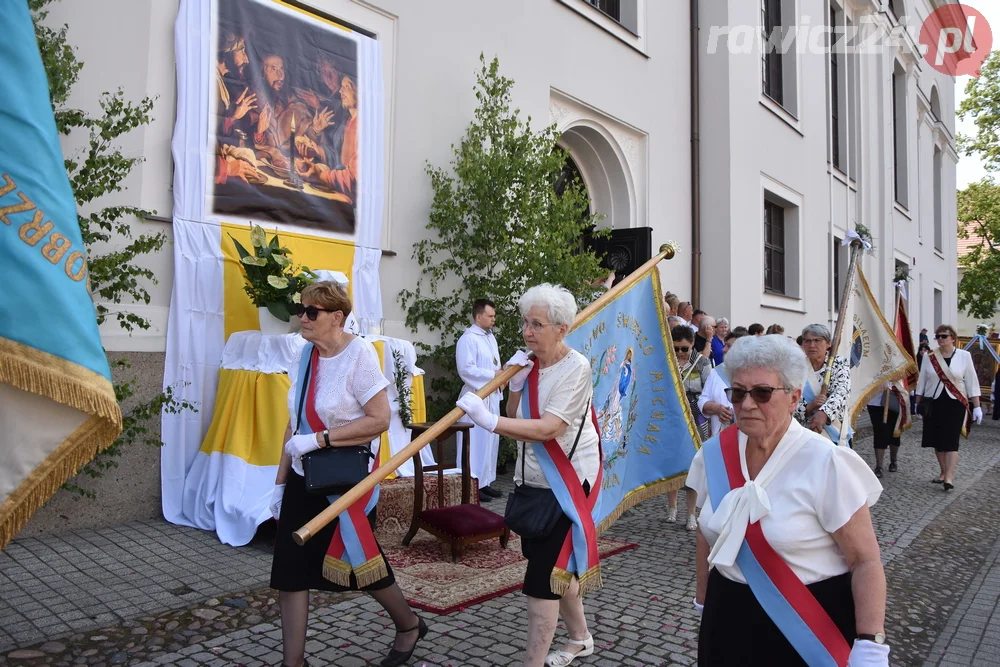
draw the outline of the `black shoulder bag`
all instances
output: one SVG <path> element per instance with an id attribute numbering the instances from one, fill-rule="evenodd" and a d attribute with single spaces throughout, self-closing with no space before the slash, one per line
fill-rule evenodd
<path id="1" fill-rule="evenodd" d="M 306 492 L 312 495 L 330 496 L 342 494 L 363 480 L 369 473 L 370 462 L 374 457 L 369 446 L 324 447 L 301 456 Z M 306 369 L 305 377 L 301 379 L 301 389 L 297 409 L 297 422 L 296 435 L 302 422 L 303 405 L 310 379 L 312 366 L 311 360 Z"/>
<path id="2" fill-rule="evenodd" d="M 524 482 L 525 474 L 524 468 L 526 455 L 526 445 L 522 442 L 522 484 L 515 487 L 514 491 L 508 498 L 504 518 L 506 525 L 523 538 L 536 539 L 548 536 L 564 513 L 553 491 L 549 488 L 528 487 Z M 590 410 L 589 402 L 581 420 L 581 424 L 568 458 L 571 461 L 576 449 Z"/>

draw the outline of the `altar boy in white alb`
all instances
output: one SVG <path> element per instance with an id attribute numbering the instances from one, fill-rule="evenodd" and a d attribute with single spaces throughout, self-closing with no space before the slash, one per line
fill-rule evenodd
<path id="1" fill-rule="evenodd" d="M 500 358 L 497 341 L 492 332 L 496 317 L 494 303 L 487 299 L 477 299 L 473 305 L 473 325 L 467 328 L 456 345 L 456 361 L 458 373 L 464 383 L 460 396 L 477 391 L 501 373 Z M 481 503 L 503 496 L 501 492 L 488 486 L 495 480 L 499 443 L 499 436 L 475 425 L 470 434 L 470 454 L 471 474 L 478 479 Z M 499 415 L 502 392 L 498 390 L 484 400 L 491 413 Z M 460 443 L 457 456 L 461 462 L 462 451 Z M 469 422 L 466 416 L 463 421 Z"/>

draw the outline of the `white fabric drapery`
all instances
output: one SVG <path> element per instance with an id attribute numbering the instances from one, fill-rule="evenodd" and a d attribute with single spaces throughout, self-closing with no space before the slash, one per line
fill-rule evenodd
<path id="1" fill-rule="evenodd" d="M 225 305 L 221 222 L 245 224 L 245 220 L 225 220 L 211 212 L 207 187 L 214 175 L 211 165 L 214 158 L 212 100 L 216 93 L 217 35 L 217 0 L 181 0 L 175 27 L 177 90 L 176 119 L 172 145 L 175 170 L 174 175 L 173 229 L 175 277 L 171 295 L 163 386 L 172 387 L 175 397 L 194 403 L 198 410 L 161 415 L 161 465 L 162 507 L 165 518 L 175 524 L 192 526 L 200 523 L 186 513 L 183 497 L 186 481 L 212 418 L 225 339 Z M 380 332 L 382 312 L 379 271 L 383 192 L 384 102 L 380 44 L 375 40 L 346 30 L 336 32 L 357 44 L 359 136 L 359 194 L 355 209 L 357 233 L 349 240 L 338 234 L 284 227 L 280 228 L 351 241 L 356 248 L 351 273 L 354 306 L 360 334 Z M 264 2 L 269 9 L 302 19 L 302 14 L 280 4 Z"/>

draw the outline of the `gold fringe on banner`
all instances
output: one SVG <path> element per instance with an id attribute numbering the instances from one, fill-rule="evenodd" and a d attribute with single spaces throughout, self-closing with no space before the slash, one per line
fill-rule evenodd
<path id="1" fill-rule="evenodd" d="M 658 481 L 639 487 L 626 495 L 615 509 L 605 517 L 597 527 L 597 534 L 601 535 L 626 512 L 641 503 L 656 496 L 683 488 L 686 481 L 686 473 L 667 479 Z"/>
<path id="2" fill-rule="evenodd" d="M 70 478 L 117 438 L 121 431 L 121 413 L 111 384 L 104 376 L 73 363 L 5 338 L 0 338 L 0 382 L 73 408 L 90 416 L 32 471 L 18 485 L 0 506 L 0 549 L 4 548 L 37 510 Z"/>

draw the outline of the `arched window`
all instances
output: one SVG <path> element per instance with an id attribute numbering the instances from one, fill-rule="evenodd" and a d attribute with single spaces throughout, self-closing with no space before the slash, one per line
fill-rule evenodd
<path id="1" fill-rule="evenodd" d="M 930 100 L 930 105 L 932 114 L 937 122 L 942 119 L 940 98 L 938 90 L 936 86 L 934 86 L 931 91 Z"/>

